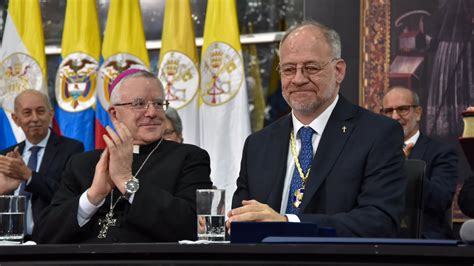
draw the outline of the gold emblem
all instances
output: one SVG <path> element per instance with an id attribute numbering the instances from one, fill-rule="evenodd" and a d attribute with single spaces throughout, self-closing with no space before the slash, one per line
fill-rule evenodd
<path id="1" fill-rule="evenodd" d="M 74 53 L 67 56 L 62 62 L 59 68 L 56 78 L 56 84 L 55 91 L 56 97 L 59 107 L 68 112 L 78 112 L 90 108 L 95 102 L 95 89 L 98 64 L 96 60 L 90 56 L 84 53 Z"/>
<path id="2" fill-rule="evenodd" d="M 203 102 L 209 105 L 220 105 L 225 103 L 232 99 L 240 90 L 244 77 L 244 71 L 241 56 L 236 50 L 227 44 L 222 42 L 214 42 L 209 45 L 204 55 L 202 64 L 201 65 L 202 81 L 201 79 L 202 96 Z"/>
<path id="3" fill-rule="evenodd" d="M 14 100 L 17 95 L 24 90 L 29 89 L 33 89 L 42 91 L 47 94 L 44 78 L 39 63 L 33 58 L 27 54 L 21 53 L 13 53 L 3 60 L 0 69 L 0 104 L 7 112 L 13 112 L 14 106 Z"/>
<path id="4" fill-rule="evenodd" d="M 182 53 L 175 51 L 170 51 L 165 54 L 160 65 L 158 76 L 162 83 L 165 90 L 165 99 L 168 100 L 171 106 L 176 109 L 184 108 L 194 97 L 197 93 L 199 84 L 199 73 L 194 63 L 189 57 Z"/>
<path id="5" fill-rule="evenodd" d="M 302 202 L 304 193 L 304 188 L 300 188 L 296 190 L 293 197 L 293 206 L 298 209 L 300 206 Z"/>
<path id="6" fill-rule="evenodd" d="M 130 68 L 134 68 L 139 69 L 148 70 L 144 63 L 140 59 L 135 56 L 125 53 L 119 53 L 108 58 L 102 65 L 99 70 L 97 82 L 97 93 L 99 101 L 105 111 L 108 109 L 110 101 L 109 88 L 117 76 L 124 71 Z"/>

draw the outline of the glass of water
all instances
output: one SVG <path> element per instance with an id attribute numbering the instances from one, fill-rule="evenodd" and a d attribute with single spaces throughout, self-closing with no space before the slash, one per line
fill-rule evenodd
<path id="1" fill-rule="evenodd" d="M 25 223 L 25 215 L 26 201 L 25 196 L 7 195 L 2 195 L 0 198 L 0 241 L 8 241 L 12 242 L 21 243 L 24 237 Z"/>
<path id="2" fill-rule="evenodd" d="M 201 189 L 197 190 L 196 189 L 197 231 L 198 240 L 206 240 L 218 242 L 225 241 L 225 190 L 221 189 Z"/>

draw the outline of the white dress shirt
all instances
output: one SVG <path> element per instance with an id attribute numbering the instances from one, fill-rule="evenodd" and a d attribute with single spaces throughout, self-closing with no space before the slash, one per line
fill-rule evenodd
<path id="1" fill-rule="evenodd" d="M 78 225 L 81 227 L 88 223 L 92 217 L 104 203 L 105 201 L 105 197 L 97 206 L 93 204 L 88 200 L 87 195 L 88 190 L 86 190 L 81 196 L 79 200 L 79 203 L 77 217 Z M 139 153 L 139 145 L 134 145 L 133 148 L 133 153 Z M 131 205 L 132 205 L 135 194 L 134 192 L 129 198 L 128 200 Z M 113 199 L 114 203 L 118 199 L 120 195 L 114 195 Z M 106 196 L 109 197 L 111 196 Z"/>
<path id="2" fill-rule="evenodd" d="M 31 155 L 30 147 L 37 146 L 42 147 L 37 154 L 37 164 L 36 169 L 31 169 L 32 171 L 37 172 L 39 171 L 45 151 L 47 143 L 49 139 L 51 133 L 48 128 L 48 132 L 45 138 L 35 145 L 30 142 L 25 138 L 25 146 L 22 154 L 22 158 L 25 164 L 27 165 Z M 27 203 L 26 222 L 26 234 L 31 235 L 33 229 L 34 223 L 32 213 L 31 196 Z M 15 191 L 14 190 L 14 195 L 19 195 L 20 191 L 21 183 Z M 25 185 L 27 185 L 31 182 L 32 176 L 30 176 L 27 181 Z"/>
<path id="3" fill-rule="evenodd" d="M 292 111 L 293 130 L 296 140 L 296 150 L 298 155 L 301 148 L 301 141 L 297 133 L 301 127 L 308 126 L 312 128 L 315 132 L 312 136 L 313 157 L 315 154 L 317 149 L 322 135 L 329 119 L 338 101 L 339 97 L 338 94 L 335 99 L 328 108 L 324 111 L 308 125 L 305 125 L 298 120 Z M 289 222 L 300 222 L 298 216 L 294 214 L 285 214 L 291 185 L 291 181 L 295 167 L 295 161 L 291 149 L 291 142 L 289 145 L 289 150 L 287 158 L 287 165 L 283 190 L 282 192 L 281 213 L 286 215 Z"/>
<path id="4" fill-rule="evenodd" d="M 411 143 L 413 143 L 413 145 L 415 145 L 420 135 L 420 131 L 418 130 L 413 136 L 408 139 L 409 140 L 404 141 L 405 146 Z"/>

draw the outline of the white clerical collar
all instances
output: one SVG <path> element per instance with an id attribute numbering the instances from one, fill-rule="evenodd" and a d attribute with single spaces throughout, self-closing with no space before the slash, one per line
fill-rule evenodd
<path id="1" fill-rule="evenodd" d="M 420 131 L 418 130 L 414 135 L 404 142 L 405 145 L 407 145 L 411 143 L 416 144 L 417 141 L 420 135 Z"/>
<path id="2" fill-rule="evenodd" d="M 299 138 L 297 133 L 301 127 L 308 126 L 310 127 L 321 136 L 333 111 L 338 101 L 339 97 L 339 95 L 337 95 L 333 102 L 317 117 L 307 125 L 305 125 L 298 120 L 292 110 L 292 118 L 294 134 Z"/>
<path id="3" fill-rule="evenodd" d="M 140 150 L 140 145 L 133 145 L 133 154 L 139 154 Z"/>
<path id="4" fill-rule="evenodd" d="M 25 139 L 25 146 L 24 151 L 29 151 L 29 149 L 33 146 L 38 146 L 44 148 L 46 147 L 48 141 L 51 134 L 51 132 L 49 128 L 48 127 L 48 132 L 45 138 L 41 140 L 38 144 L 33 144 L 27 139 Z"/>

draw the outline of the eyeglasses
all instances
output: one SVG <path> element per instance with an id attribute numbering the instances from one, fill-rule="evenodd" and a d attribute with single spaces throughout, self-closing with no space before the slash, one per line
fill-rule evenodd
<path id="1" fill-rule="evenodd" d="M 306 77 L 317 74 L 318 73 L 324 69 L 327 65 L 334 61 L 340 59 L 338 58 L 334 58 L 329 61 L 325 63 L 312 62 L 306 63 L 299 67 L 297 65 L 291 64 L 280 65 L 277 67 L 277 71 L 283 76 L 289 78 L 293 78 L 296 74 L 298 69 L 300 68 L 302 72 L 302 74 Z"/>
<path id="2" fill-rule="evenodd" d="M 137 98 L 139 99 L 135 99 L 131 102 L 114 104 L 113 106 L 131 106 L 132 109 L 139 111 L 146 111 L 151 104 L 155 109 L 159 110 L 163 110 L 166 111 L 169 105 L 169 103 L 167 100 L 159 99 L 154 100 L 150 101 L 146 101 L 141 98 Z"/>
<path id="3" fill-rule="evenodd" d="M 403 116 L 407 115 L 412 107 L 413 108 L 419 107 L 419 105 L 403 105 L 395 108 L 382 108 L 380 111 L 380 113 L 385 115 L 388 116 L 392 116 L 393 112 L 396 111 L 398 115 Z"/>

